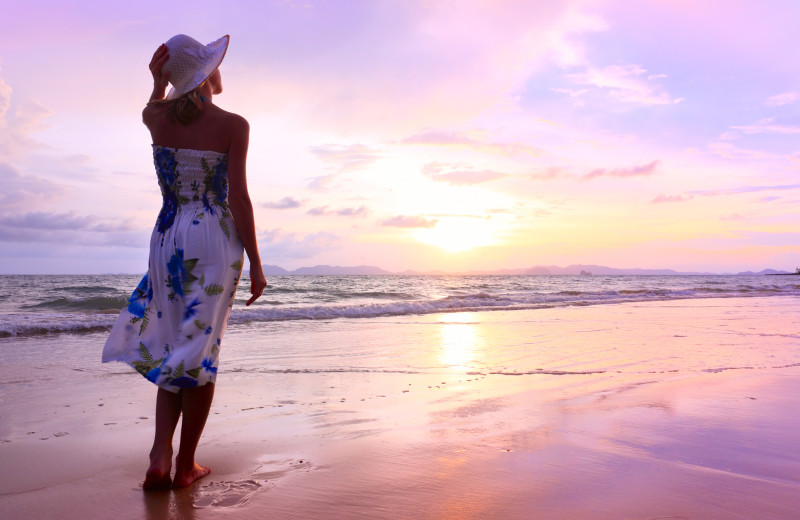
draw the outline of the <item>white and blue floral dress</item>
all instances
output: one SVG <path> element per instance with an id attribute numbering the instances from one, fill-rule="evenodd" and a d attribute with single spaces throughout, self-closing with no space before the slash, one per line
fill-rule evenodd
<path id="1" fill-rule="evenodd" d="M 146 378 L 160 387 L 172 392 L 215 382 L 221 343 L 242 269 L 243 249 L 227 204 L 228 179 L 227 154 L 210 151 L 171 148 L 153 145 L 154 161 L 163 198 L 163 205 L 151 236 L 148 270 L 117 319 L 104 346 L 102 360 L 126 362 Z"/>

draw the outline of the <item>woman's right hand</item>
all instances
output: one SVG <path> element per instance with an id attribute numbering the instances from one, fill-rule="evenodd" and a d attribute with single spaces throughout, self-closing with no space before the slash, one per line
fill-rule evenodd
<path id="1" fill-rule="evenodd" d="M 169 79 L 169 72 L 163 72 L 162 69 L 164 64 L 168 61 L 169 57 L 168 49 L 166 44 L 161 44 L 154 53 L 149 66 L 150 71 L 153 77 L 154 85 L 154 92 L 160 90 L 165 92 Z"/>
<path id="2" fill-rule="evenodd" d="M 251 264 L 249 273 L 251 288 L 250 286 L 251 298 L 246 302 L 246 306 L 250 305 L 263 294 L 263 290 L 267 287 L 267 282 L 260 264 Z"/>

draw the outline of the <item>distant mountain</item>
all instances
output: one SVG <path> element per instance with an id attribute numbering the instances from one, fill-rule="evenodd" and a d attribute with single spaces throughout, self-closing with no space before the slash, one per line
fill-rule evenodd
<path id="1" fill-rule="evenodd" d="M 785 271 L 780 271 L 772 269 L 764 269 L 764 270 L 757 272 L 748 271 L 744 272 L 737 273 L 737 275 L 747 276 L 760 275 L 775 275 L 796 274 Z"/>
<path id="2" fill-rule="evenodd" d="M 261 265 L 265 275 L 280 275 L 291 274 L 287 270 L 275 265 Z"/>
<path id="3" fill-rule="evenodd" d="M 393 273 L 374 266 L 363 266 L 347 267 L 339 266 L 319 265 L 311 267 L 304 267 L 289 271 L 278 266 L 266 265 L 262 265 L 265 275 L 389 275 Z"/>
<path id="4" fill-rule="evenodd" d="M 568 275 L 573 276 L 604 275 L 639 275 L 643 276 L 694 275 L 712 275 L 720 273 L 698 272 L 682 272 L 670 269 L 641 269 L 635 268 L 625 269 L 596 265 L 575 264 L 566 267 L 554 266 L 537 266 L 526 268 L 474 271 L 458 273 L 449 273 L 441 271 L 430 271 L 424 272 L 409 270 L 398 272 L 387 271 L 378 267 L 365 265 L 352 267 L 321 265 L 300 268 L 290 271 L 275 265 L 262 265 L 266 275 L 438 275 L 455 274 L 478 275 Z M 785 271 L 780 271 L 772 269 L 765 269 L 758 272 L 747 271 L 736 274 L 743 276 L 787 274 L 792 274 Z"/>
<path id="5" fill-rule="evenodd" d="M 597 265 L 584 265 L 579 264 L 567 266 L 563 268 L 556 266 L 538 266 L 527 270 L 525 274 L 577 275 L 587 274 L 596 275 L 695 275 L 712 274 L 714 273 L 687 272 L 680 272 L 670 269 L 643 269 L 635 268 L 627 269 L 615 268 Z"/>

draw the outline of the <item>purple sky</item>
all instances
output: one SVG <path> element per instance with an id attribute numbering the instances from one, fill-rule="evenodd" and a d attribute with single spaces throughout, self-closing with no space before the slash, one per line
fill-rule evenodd
<path id="1" fill-rule="evenodd" d="M 155 47 L 178 32 L 208 42 L 230 33 L 231 45 L 221 68 L 225 90 L 214 102 L 249 119 L 252 131 L 248 172 L 263 260 L 289 269 L 312 264 L 377 265 L 392 270 L 457 270 L 525 267 L 540 264 L 595 263 L 616 266 L 728 272 L 769 267 L 792 270 L 800 264 L 800 146 L 800 66 L 796 57 L 800 4 L 793 1 L 471 1 L 356 0 L 352 1 L 166 2 L 21 2 L 3 8 L 0 31 L 0 273 L 70 273 L 141 272 L 146 268 L 147 244 L 160 204 L 147 133 L 139 118 L 152 86 L 147 65 Z"/>

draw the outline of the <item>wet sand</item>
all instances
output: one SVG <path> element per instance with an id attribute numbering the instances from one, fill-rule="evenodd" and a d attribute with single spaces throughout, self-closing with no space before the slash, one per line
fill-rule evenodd
<path id="1" fill-rule="evenodd" d="M 0 463 L 0 507 L 4 518 L 237 518 L 318 518 L 767 519 L 795 519 L 800 508 L 800 329 L 796 298 L 783 297 L 673 301 L 589 307 L 299 323 L 228 333 L 214 403 L 197 459 L 212 468 L 212 474 L 186 490 L 150 493 L 141 490 L 153 428 L 154 388 L 122 365 L 92 364 L 102 345 L 103 334 L 1 339 L 0 349 L 53 348 L 61 359 L 6 358 L 0 371 Z M 270 350 L 270 362 L 258 358 L 260 349 Z"/>

